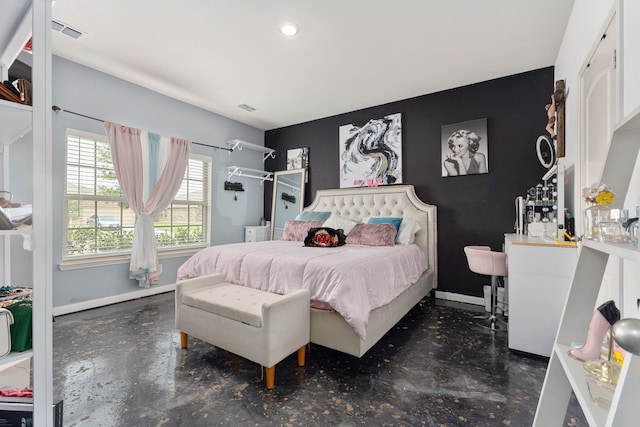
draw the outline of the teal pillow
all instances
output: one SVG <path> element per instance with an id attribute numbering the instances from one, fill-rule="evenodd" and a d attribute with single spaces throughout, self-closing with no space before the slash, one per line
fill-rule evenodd
<path id="1" fill-rule="evenodd" d="M 313 220 L 318 220 L 325 221 L 330 217 L 331 213 L 331 212 L 309 211 L 303 211 L 295 217 L 295 220 L 306 220 L 304 221 Z"/>
<path id="2" fill-rule="evenodd" d="M 403 218 L 399 217 L 371 217 L 368 221 L 369 224 L 378 224 L 389 223 L 393 225 L 396 229 L 396 238 L 399 231 Z"/>

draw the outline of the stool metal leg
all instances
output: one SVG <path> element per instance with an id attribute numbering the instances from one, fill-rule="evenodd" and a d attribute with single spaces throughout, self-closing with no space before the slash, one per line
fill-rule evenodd
<path id="1" fill-rule="evenodd" d="M 491 316 L 475 316 L 474 319 L 475 323 L 482 327 L 495 331 L 507 331 L 507 323 L 503 320 L 498 318 L 496 314 L 497 302 L 497 276 L 491 276 Z"/>

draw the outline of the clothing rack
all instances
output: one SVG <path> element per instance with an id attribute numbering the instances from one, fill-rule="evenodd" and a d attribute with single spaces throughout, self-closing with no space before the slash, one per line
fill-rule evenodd
<path id="1" fill-rule="evenodd" d="M 56 105 L 52 106 L 52 110 L 57 113 L 60 112 L 64 112 L 75 115 L 83 117 L 104 123 L 104 120 L 68 110 L 63 109 L 60 107 Z M 218 146 L 205 144 L 193 141 L 190 143 L 202 146 L 211 148 L 225 150 L 233 153 L 233 148 L 222 147 Z"/>

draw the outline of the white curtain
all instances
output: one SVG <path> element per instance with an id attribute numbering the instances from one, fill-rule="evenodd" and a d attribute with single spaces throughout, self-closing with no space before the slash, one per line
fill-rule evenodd
<path id="1" fill-rule="evenodd" d="M 154 225 L 155 217 L 170 204 L 181 185 L 188 162 L 191 142 L 183 139 L 165 137 L 149 132 L 127 127 L 110 122 L 104 124 L 111 150 L 112 159 L 117 178 L 129 204 L 136 214 L 136 219 L 130 266 L 130 277 L 138 280 L 141 287 L 148 287 L 157 283 L 161 272 L 161 267 L 158 262 Z"/>

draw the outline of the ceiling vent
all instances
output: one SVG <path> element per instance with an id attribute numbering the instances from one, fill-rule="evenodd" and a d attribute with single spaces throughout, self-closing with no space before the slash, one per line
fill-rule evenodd
<path id="1" fill-rule="evenodd" d="M 250 106 L 246 104 L 242 104 L 238 106 L 238 107 L 246 111 L 250 112 L 255 111 L 255 108 Z"/>
<path id="2" fill-rule="evenodd" d="M 55 31 L 60 32 L 69 36 L 75 39 L 78 39 L 85 34 L 81 31 L 71 27 L 59 21 L 52 20 L 52 29 Z"/>

